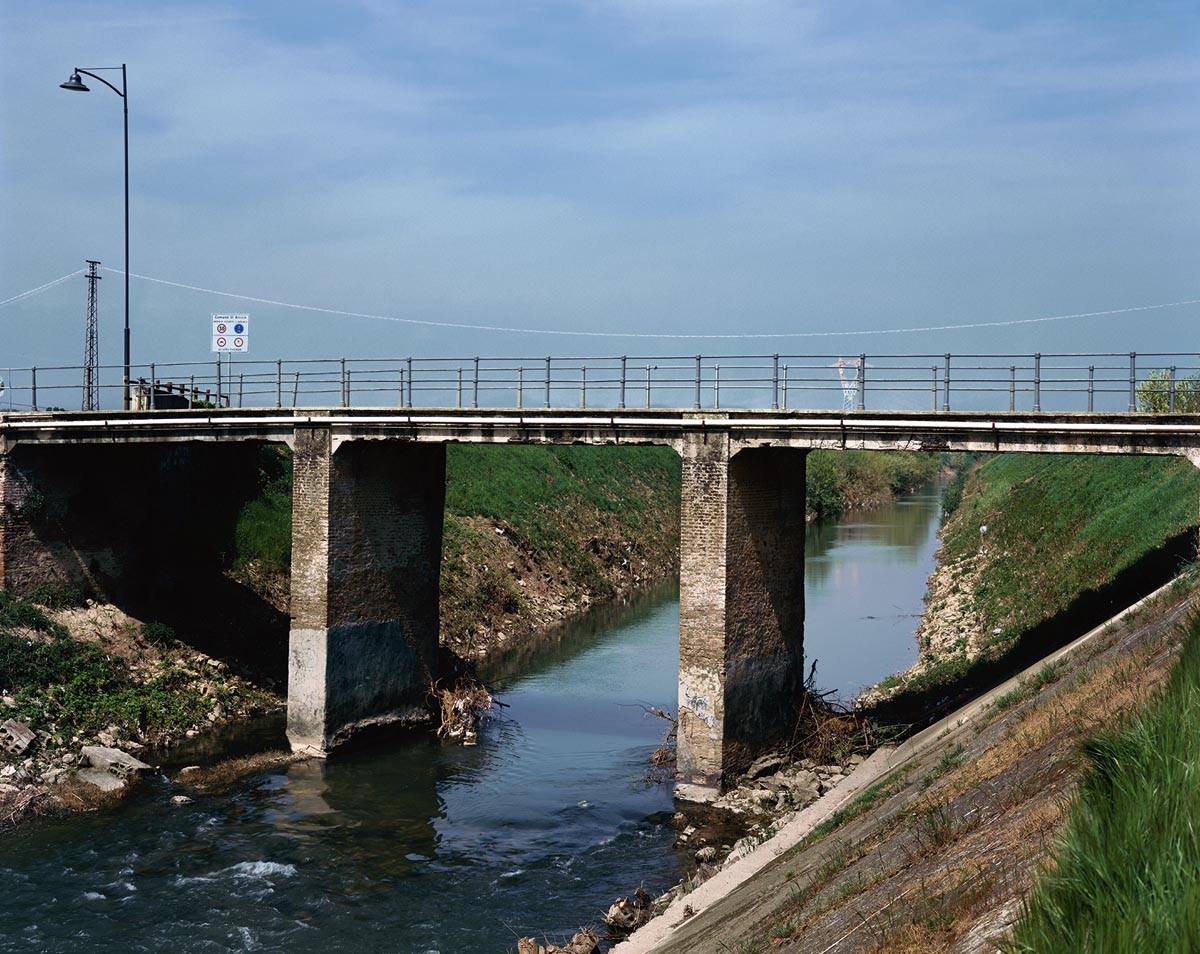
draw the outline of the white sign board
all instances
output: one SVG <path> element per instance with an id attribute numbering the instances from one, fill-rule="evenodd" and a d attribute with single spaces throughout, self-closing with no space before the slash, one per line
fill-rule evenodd
<path id="1" fill-rule="evenodd" d="M 248 352 L 248 335 L 249 315 L 223 315 L 213 314 L 213 325 L 212 352 Z"/>

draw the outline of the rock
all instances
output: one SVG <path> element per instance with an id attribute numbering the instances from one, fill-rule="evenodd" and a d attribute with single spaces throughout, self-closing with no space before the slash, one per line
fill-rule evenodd
<path id="1" fill-rule="evenodd" d="M 109 774 L 122 784 L 135 777 L 141 772 L 148 770 L 152 767 L 117 748 L 98 746 L 83 746 L 80 755 L 80 765 L 84 768 L 98 769 Z M 88 780 L 94 777 L 89 775 Z"/>
<path id="2" fill-rule="evenodd" d="M 767 754 L 755 760 L 747 770 L 745 776 L 747 780 L 754 780 L 764 776 L 774 774 L 787 762 L 785 755 L 776 752 Z"/>
<path id="3" fill-rule="evenodd" d="M 201 766 L 197 765 L 189 765 L 180 769 L 177 773 L 177 778 L 181 778 L 187 775 L 201 770 Z"/>
<path id="4" fill-rule="evenodd" d="M 18 771 L 18 766 L 11 764 L 0 767 L 0 778 L 5 778 L 14 777 Z"/>
<path id="5" fill-rule="evenodd" d="M 20 788 L 15 785 L 4 783 L 0 783 L 0 796 L 5 796 L 15 794 L 19 792 Z"/>
<path id="6" fill-rule="evenodd" d="M 0 725 L 0 749 L 14 755 L 20 755 L 24 753 L 36 737 L 34 732 L 26 725 L 10 718 Z"/>
<path id="7" fill-rule="evenodd" d="M 124 780 L 113 775 L 104 769 L 93 767 L 86 767 L 79 770 L 76 774 L 78 780 L 95 786 L 105 791 L 116 791 L 124 788 L 126 784 Z"/>
<path id="8" fill-rule="evenodd" d="M 717 849 L 713 846 L 706 846 L 696 851 L 695 856 L 696 860 L 701 863 L 706 863 L 715 860 L 718 854 Z"/>
<path id="9" fill-rule="evenodd" d="M 574 935 L 570 941 L 565 946 L 557 946 L 551 945 L 547 950 L 547 954 L 596 954 L 599 950 L 599 936 L 591 930 L 585 930 Z"/>
<path id="10" fill-rule="evenodd" d="M 0 696 L 0 703 L 10 708 L 15 708 L 17 704 L 16 699 L 9 695 Z"/>
<path id="11" fill-rule="evenodd" d="M 176 795 L 171 798 L 172 804 L 179 805 L 184 805 L 192 803 L 193 799 L 185 795 Z"/>
<path id="12" fill-rule="evenodd" d="M 58 767 L 49 770 L 43 774 L 42 779 L 43 783 L 50 784 L 61 784 L 71 772 L 67 767 Z"/>

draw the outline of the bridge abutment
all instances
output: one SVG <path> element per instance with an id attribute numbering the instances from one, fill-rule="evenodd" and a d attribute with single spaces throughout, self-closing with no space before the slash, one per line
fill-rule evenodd
<path id="1" fill-rule="evenodd" d="M 693 433 L 681 441 L 682 488 L 680 668 L 677 796 L 691 800 L 707 800 L 748 767 L 755 757 L 790 734 L 803 683 L 803 565 L 805 530 L 805 450 L 779 447 L 738 448 L 725 434 Z"/>
<path id="2" fill-rule="evenodd" d="M 0 586 L 21 594 L 37 587 L 74 587 L 88 594 L 144 606 L 161 603 L 163 597 L 205 584 L 210 577 L 219 576 L 221 557 L 244 498 L 237 491 L 253 486 L 258 443 L 179 442 L 171 443 L 26 445 L 16 442 L 6 444 L 0 454 Z"/>
<path id="3" fill-rule="evenodd" d="M 294 750 L 320 756 L 366 725 L 427 720 L 426 692 L 429 678 L 437 672 L 440 564 L 445 486 L 445 446 L 412 442 L 348 441 L 337 446 L 328 427 L 299 427 L 294 440 L 293 538 L 288 706 L 288 736 Z"/>

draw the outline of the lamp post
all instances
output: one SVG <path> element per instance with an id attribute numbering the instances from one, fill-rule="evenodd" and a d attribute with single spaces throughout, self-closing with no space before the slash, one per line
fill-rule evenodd
<path id="1" fill-rule="evenodd" d="M 121 72 L 121 89 L 94 72 L 76 67 L 66 82 L 60 84 L 60 88 L 73 91 L 88 92 L 89 88 L 82 81 L 81 74 L 91 77 L 107 86 L 122 98 L 124 118 L 124 220 L 125 264 L 124 348 L 123 409 L 127 411 L 130 407 L 130 336 L 129 313 L 129 161 L 128 106 L 126 92 L 126 64 L 117 67 L 103 68 L 94 66 L 93 70 Z"/>

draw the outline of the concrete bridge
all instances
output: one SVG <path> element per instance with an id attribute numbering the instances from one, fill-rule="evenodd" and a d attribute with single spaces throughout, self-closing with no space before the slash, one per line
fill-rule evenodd
<path id="1" fill-rule="evenodd" d="M 1181 455 L 1200 467 L 1200 415 L 641 410 L 479 410 L 335 408 L 0 414 L 0 580 L 15 591 L 53 580 L 104 589 L 161 560 L 146 534 L 174 536 L 180 547 L 216 520 L 229 519 L 229 494 L 262 442 L 285 442 L 294 452 L 288 734 L 294 749 L 321 756 L 366 724 L 423 719 L 426 678 L 436 670 L 440 557 L 447 443 L 546 444 L 659 444 L 673 447 L 682 459 L 681 607 L 679 701 L 679 795 L 701 799 L 738 773 L 784 732 L 803 679 L 805 458 L 814 449 Z"/>

